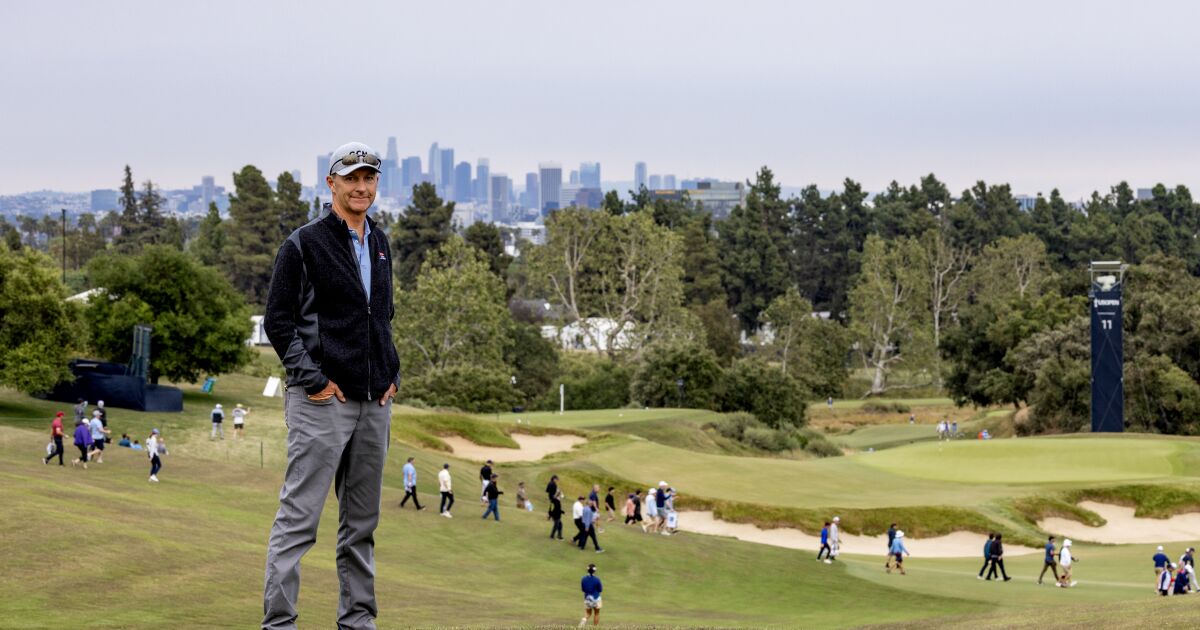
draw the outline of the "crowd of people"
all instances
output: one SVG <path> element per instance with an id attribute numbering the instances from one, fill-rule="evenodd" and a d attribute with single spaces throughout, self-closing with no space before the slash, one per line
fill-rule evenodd
<path id="1" fill-rule="evenodd" d="M 89 464 L 102 464 L 107 446 L 113 444 L 112 431 L 108 427 L 108 415 L 103 400 L 97 401 L 96 407 L 88 415 L 88 401 L 80 399 L 74 409 L 75 422 L 72 436 L 74 446 L 79 450 L 79 456 L 71 461 L 72 467 L 87 469 Z M 144 446 L 124 432 L 116 443 L 117 447 L 144 452 L 149 459 L 150 467 L 149 482 L 158 483 L 157 473 L 162 469 L 161 457 L 167 454 L 166 444 L 159 430 L 155 428 L 151 430 Z M 45 466 L 57 457 L 59 466 L 64 466 L 65 413 L 59 410 L 51 422 L 49 442 L 46 447 L 46 454 L 42 459 Z"/>
<path id="2" fill-rule="evenodd" d="M 1200 593 L 1200 586 L 1197 582 L 1195 571 L 1194 548 L 1188 547 L 1177 562 L 1170 562 L 1169 557 L 1165 554 L 1163 546 L 1159 545 L 1153 558 L 1156 573 L 1155 584 L 1155 589 L 1161 596 L 1176 595 L 1183 595 L 1191 593 Z"/>

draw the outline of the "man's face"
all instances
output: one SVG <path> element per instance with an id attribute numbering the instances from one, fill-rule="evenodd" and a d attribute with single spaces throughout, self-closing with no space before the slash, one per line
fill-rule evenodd
<path id="1" fill-rule="evenodd" d="M 378 181 L 378 174 L 373 168 L 360 168 L 344 176 L 332 175 L 326 178 L 332 194 L 332 203 L 336 209 L 354 214 L 365 214 L 373 203 L 377 193 Z"/>

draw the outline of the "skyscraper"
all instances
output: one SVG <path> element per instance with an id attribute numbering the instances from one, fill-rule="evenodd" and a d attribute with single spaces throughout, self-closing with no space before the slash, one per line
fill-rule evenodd
<path id="1" fill-rule="evenodd" d="M 488 158 L 478 158 L 477 162 L 474 195 L 476 201 L 483 204 L 488 204 L 490 199 L 490 163 Z"/>
<path id="2" fill-rule="evenodd" d="M 580 178 L 580 172 L 577 170 L 571 170 L 569 174 L 569 184 L 579 184 Z"/>
<path id="3" fill-rule="evenodd" d="M 663 176 L 663 188 L 666 189 L 672 190 L 676 189 L 676 176 L 673 174 L 667 174 Z"/>
<path id="4" fill-rule="evenodd" d="M 202 206 L 206 212 L 210 204 L 215 200 L 215 180 L 213 176 L 203 176 L 201 184 L 201 198 Z M 298 171 L 293 171 L 293 177 L 298 180 Z"/>
<path id="5" fill-rule="evenodd" d="M 387 149 L 385 159 L 390 160 L 394 163 L 398 163 L 399 158 L 398 157 L 396 137 L 392 136 L 387 138 Z"/>
<path id="6" fill-rule="evenodd" d="M 472 198 L 472 169 L 469 162 L 463 161 L 458 164 L 454 170 L 454 201 L 459 202 L 469 202 Z"/>
<path id="7" fill-rule="evenodd" d="M 638 162 L 635 164 L 634 183 L 634 193 L 638 192 L 642 188 L 647 186 L 647 166 L 645 162 Z"/>
<path id="8" fill-rule="evenodd" d="M 601 171 L 599 162 L 584 162 L 580 164 L 579 174 L 580 172 L 580 183 L 587 188 L 601 188 Z"/>
<path id="9" fill-rule="evenodd" d="M 402 189 L 397 196 L 400 198 L 407 198 L 412 195 L 412 187 L 422 181 L 422 166 L 420 156 L 409 156 L 402 161 L 401 168 L 401 183 Z"/>
<path id="10" fill-rule="evenodd" d="M 655 174 L 649 176 L 648 190 L 658 190 L 662 188 L 662 179 L 661 175 Z"/>
<path id="11" fill-rule="evenodd" d="M 560 164 L 555 162 L 539 163 L 539 173 L 540 191 L 539 198 L 541 211 L 544 215 L 550 211 L 559 208 L 559 202 L 562 185 L 562 169 Z"/>
<path id="12" fill-rule="evenodd" d="M 429 180 L 437 187 L 441 181 L 441 164 L 442 166 L 441 151 L 436 142 L 431 145 L 428 158 Z"/>
<path id="13" fill-rule="evenodd" d="M 491 216 L 493 222 L 503 222 L 507 220 L 508 215 L 509 192 L 511 185 L 509 178 L 504 173 L 498 173 L 490 176 L 490 181 L 489 192 Z"/>
<path id="14" fill-rule="evenodd" d="M 315 193 L 319 196 L 323 193 L 328 192 L 328 188 L 326 182 L 326 178 L 328 175 L 331 167 L 330 158 L 330 154 L 322 154 L 317 156 L 317 171 L 314 186 Z"/>
<path id="15" fill-rule="evenodd" d="M 439 194 L 443 199 L 453 199 L 455 194 L 452 189 L 454 184 L 454 148 L 445 148 L 440 151 L 441 157 L 441 166 L 440 171 L 441 179 L 437 183 Z"/>
<path id="16" fill-rule="evenodd" d="M 526 208 L 540 208 L 539 198 L 540 200 L 539 179 L 537 173 L 527 173 L 525 177 L 525 190 L 526 200 L 524 204 Z"/>

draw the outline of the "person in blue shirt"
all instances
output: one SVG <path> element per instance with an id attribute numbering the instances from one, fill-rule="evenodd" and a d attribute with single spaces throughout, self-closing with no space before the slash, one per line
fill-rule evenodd
<path id="1" fill-rule="evenodd" d="M 887 552 L 885 555 L 885 568 L 886 568 L 890 559 L 892 554 L 891 549 L 897 530 L 898 532 L 897 523 L 891 523 L 887 532 Z"/>
<path id="2" fill-rule="evenodd" d="M 403 478 L 404 486 L 406 491 L 404 497 L 398 506 L 403 508 L 409 499 L 412 499 L 417 510 L 419 511 L 424 509 L 419 502 L 416 491 L 416 481 L 417 475 L 415 467 L 413 463 L 415 457 L 409 457 L 406 463 L 403 467 Z"/>
<path id="3" fill-rule="evenodd" d="M 578 626 L 584 627 L 590 617 L 594 625 L 598 625 L 600 611 L 602 604 L 602 584 L 600 579 L 595 576 L 596 570 L 596 564 L 588 564 L 587 573 L 581 580 L 581 589 L 584 595 L 585 615 Z"/>
<path id="4" fill-rule="evenodd" d="M 599 546 L 596 536 L 596 523 L 598 516 L 598 507 L 595 502 L 588 501 L 587 505 L 584 506 L 581 517 L 583 530 L 579 533 L 579 548 L 582 552 L 586 547 L 587 540 L 590 537 L 593 543 L 596 553 L 603 553 L 604 550 Z"/>
<path id="5" fill-rule="evenodd" d="M 1170 564 L 1169 558 L 1165 554 L 1162 546 L 1157 546 L 1157 553 L 1152 557 L 1155 567 L 1156 578 L 1158 578 Z"/>
<path id="6" fill-rule="evenodd" d="M 1039 585 L 1043 584 L 1043 580 L 1046 570 L 1051 570 L 1055 578 L 1056 583 L 1060 581 L 1057 569 L 1057 565 L 1055 557 L 1055 536 L 1050 535 L 1046 544 L 1045 548 L 1044 565 L 1037 582 Z"/>
<path id="7" fill-rule="evenodd" d="M 826 520 L 820 534 L 821 549 L 820 547 L 817 557 L 818 561 L 822 560 L 822 555 L 825 554 L 825 563 L 832 563 L 828 556 L 831 552 L 831 548 L 829 544 L 829 529 L 830 523 Z"/>
<path id="8" fill-rule="evenodd" d="M 889 561 L 887 567 L 887 573 L 891 574 L 893 560 L 896 567 L 902 575 L 907 575 L 902 563 L 904 555 L 910 555 L 903 542 L 904 536 L 904 531 L 897 531 L 890 550 L 892 557 Z"/>
<path id="9" fill-rule="evenodd" d="M 1190 589 L 1190 579 L 1184 567 L 1177 565 L 1172 565 L 1178 569 L 1174 580 L 1172 594 L 1175 595 L 1184 595 L 1189 593 Z"/>

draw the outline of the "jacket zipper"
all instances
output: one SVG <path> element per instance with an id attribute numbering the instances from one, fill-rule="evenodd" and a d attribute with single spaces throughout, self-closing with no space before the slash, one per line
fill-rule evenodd
<path id="1" fill-rule="evenodd" d="M 371 363 L 370 359 L 371 351 L 371 316 L 370 293 L 364 291 L 367 302 L 367 354 L 367 400 L 372 401 L 372 395 L 370 391 L 372 382 L 371 377 Z M 373 282 L 373 271 L 375 264 L 371 252 L 370 235 L 365 239 L 364 247 L 368 249 L 367 254 L 372 261 L 370 277 L 367 280 L 369 287 Z"/>

